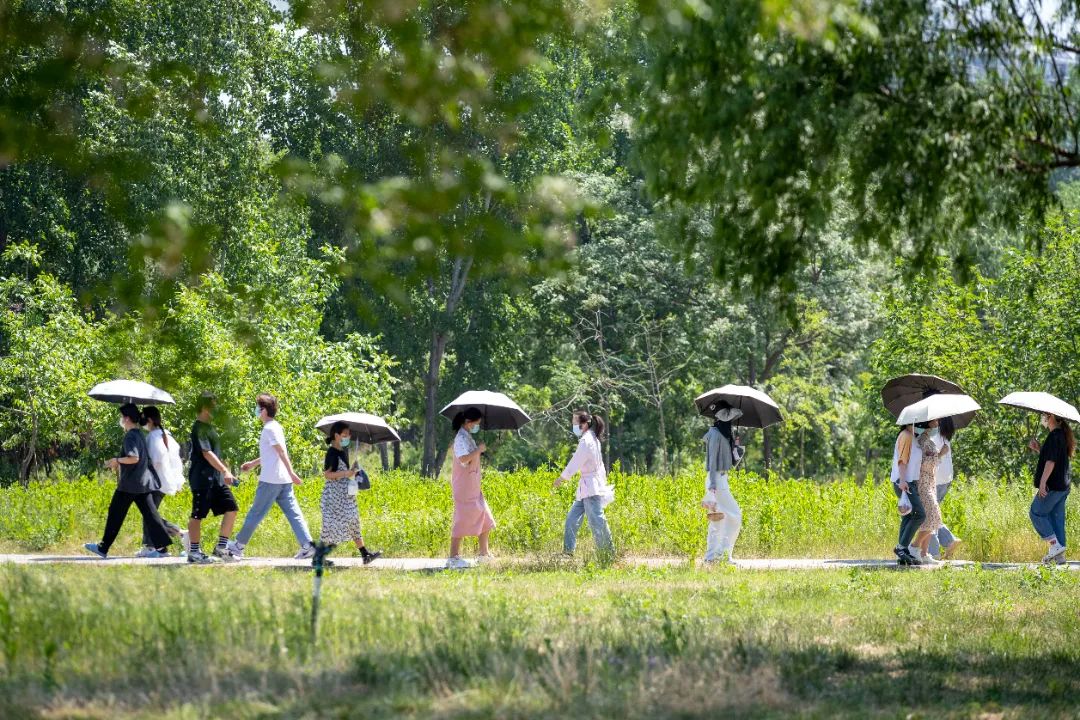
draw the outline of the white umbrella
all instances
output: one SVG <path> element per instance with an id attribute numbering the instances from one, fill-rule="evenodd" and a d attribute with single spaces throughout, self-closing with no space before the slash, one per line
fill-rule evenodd
<path id="1" fill-rule="evenodd" d="M 778 405 L 765 393 L 748 386 L 730 384 L 703 393 L 694 400 L 700 414 L 710 418 L 714 417 L 721 401 L 725 402 L 732 407 L 742 410 L 742 416 L 732 422 L 736 426 L 764 428 L 783 421 Z"/>
<path id="2" fill-rule="evenodd" d="M 368 413 L 354 412 L 347 412 L 338 414 L 326 416 L 318 421 L 316 428 L 329 436 L 332 426 L 338 422 L 345 422 L 349 427 L 351 436 L 360 442 L 373 445 L 385 442 L 400 442 L 400 438 L 384 419 Z"/>
<path id="3" fill-rule="evenodd" d="M 451 419 L 458 413 L 474 407 L 482 413 L 482 428 L 486 430 L 516 430 L 532 420 L 517 404 L 503 393 L 487 391 L 467 391 L 441 410 L 440 414 Z"/>
<path id="4" fill-rule="evenodd" d="M 972 420 L 976 411 L 981 409 L 974 399 L 967 395 L 962 394 L 942 393 L 933 395 L 906 407 L 901 411 L 897 420 L 897 425 L 907 425 L 927 422 L 947 417 L 951 417 L 956 428 L 966 427 Z"/>
<path id="5" fill-rule="evenodd" d="M 174 404 L 174 400 L 169 393 L 144 382 L 127 380 L 114 380 L 97 384 L 88 393 L 90 397 L 101 401 L 118 404 L 144 404 L 148 405 L 163 404 Z"/>
<path id="6" fill-rule="evenodd" d="M 1042 392 L 1014 392 L 999 400 L 999 404 L 1015 407 L 1041 413 L 1048 413 L 1060 418 L 1080 423 L 1080 414 L 1074 406 L 1048 393 Z"/>

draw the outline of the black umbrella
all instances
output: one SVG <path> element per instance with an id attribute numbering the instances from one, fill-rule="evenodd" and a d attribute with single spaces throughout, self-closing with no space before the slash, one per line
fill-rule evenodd
<path id="1" fill-rule="evenodd" d="M 732 421 L 733 426 L 764 428 L 783 421 L 778 405 L 767 394 L 747 386 L 729 384 L 706 392 L 695 399 L 695 404 L 700 414 L 713 419 L 722 402 L 742 411 L 742 416 Z"/>
<path id="2" fill-rule="evenodd" d="M 937 393 L 952 394 L 964 394 L 963 390 L 956 384 L 937 376 L 918 374 L 908 374 L 891 379 L 886 383 L 881 392 L 883 403 L 890 414 L 895 418 L 907 407 Z"/>
<path id="3" fill-rule="evenodd" d="M 358 441 L 372 445 L 387 442 L 400 442 L 400 436 L 380 417 L 366 413 L 352 412 L 347 412 L 323 417 L 316 425 L 317 429 L 328 435 L 334 424 L 338 422 L 345 422 L 350 428 L 351 436 Z"/>
<path id="4" fill-rule="evenodd" d="M 515 430 L 521 428 L 531 420 L 527 414 L 505 394 L 487 391 L 467 391 L 441 410 L 440 414 L 452 420 L 458 412 L 462 412 L 470 408 L 477 408 L 482 414 L 481 427 L 486 430 Z"/>

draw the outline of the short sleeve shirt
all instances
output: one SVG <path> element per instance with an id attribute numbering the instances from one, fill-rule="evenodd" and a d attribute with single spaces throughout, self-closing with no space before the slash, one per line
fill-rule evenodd
<path id="1" fill-rule="evenodd" d="M 340 449 L 330 446 L 327 451 L 324 461 L 324 471 L 339 472 L 347 470 L 350 468 L 348 453 L 344 448 Z"/>
<path id="2" fill-rule="evenodd" d="M 275 420 L 271 420 L 263 425 L 259 443 L 261 472 L 260 477 L 260 482 L 275 484 L 288 484 L 292 482 L 286 468 L 274 446 L 279 446 L 284 450 L 286 446 L 283 429 L 280 423 Z"/>
<path id="3" fill-rule="evenodd" d="M 135 494 L 141 494 L 149 492 L 153 489 L 152 482 L 149 472 L 149 453 L 141 430 L 134 428 L 125 432 L 122 448 L 122 457 L 137 458 L 138 462 L 131 464 L 121 464 L 118 485 L 119 491 Z"/>
<path id="4" fill-rule="evenodd" d="M 214 468 L 204 456 L 203 452 L 213 452 L 219 459 L 221 455 L 220 437 L 217 431 L 211 424 L 196 420 L 192 428 L 191 439 L 191 461 L 189 473 L 189 480 L 192 490 L 204 490 L 216 485 L 224 485 L 224 480 L 222 474 Z"/>
<path id="5" fill-rule="evenodd" d="M 1068 489 L 1071 481 L 1070 474 L 1070 462 L 1066 437 L 1063 429 L 1057 427 L 1049 433 L 1040 450 L 1039 459 L 1034 480 L 1034 487 L 1039 487 L 1046 463 L 1050 461 L 1054 461 L 1054 466 L 1047 483 L 1047 489 L 1051 491 L 1062 491 Z"/>
<path id="6" fill-rule="evenodd" d="M 454 441 L 454 457 L 459 458 L 473 453 L 477 448 L 477 444 L 470 433 L 462 427 L 458 431 Z"/>

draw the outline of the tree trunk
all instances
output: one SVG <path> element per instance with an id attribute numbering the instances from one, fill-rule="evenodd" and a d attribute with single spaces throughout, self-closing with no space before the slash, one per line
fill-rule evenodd
<path id="1" fill-rule="evenodd" d="M 381 467 L 384 472 L 390 469 L 389 463 L 388 450 L 386 443 L 380 443 L 378 447 L 381 463 Z"/>
<path id="2" fill-rule="evenodd" d="M 400 469 L 401 463 L 401 443 L 399 442 L 392 443 L 393 449 L 393 469 L 395 470 Z"/>
<path id="3" fill-rule="evenodd" d="M 439 384 L 439 375 L 447 338 L 445 334 L 438 330 L 433 330 L 429 353 L 429 366 L 424 378 L 425 410 L 423 433 L 423 450 L 421 466 L 421 474 L 426 477 L 435 477 L 436 471 L 437 438 L 436 423 L 438 409 L 437 404 L 437 395 Z"/>

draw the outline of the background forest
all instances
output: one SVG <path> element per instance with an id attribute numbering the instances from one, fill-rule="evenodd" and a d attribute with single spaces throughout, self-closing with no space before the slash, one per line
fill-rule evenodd
<path id="1" fill-rule="evenodd" d="M 985 34 L 952 35 L 913 54 L 909 41 L 934 13 L 918 3 L 872 5 L 845 21 L 807 30 L 789 11 L 751 2 L 676 5 L 670 13 L 646 3 L 471 3 L 367 4 L 90 0 L 64 3 L 3 3 L 0 149 L 0 474 L 5 482 L 94 468 L 120 439 L 111 408 L 85 396 L 97 381 L 124 376 L 154 382 L 178 398 L 165 423 L 185 435 L 200 391 L 217 394 L 228 459 L 250 455 L 259 431 L 248 410 L 257 391 L 276 393 L 299 466 L 314 470 L 319 458 L 318 416 L 361 409 L 392 417 L 406 441 L 383 452 L 382 463 L 433 475 L 442 464 L 451 432 L 436 411 L 465 389 L 498 389 L 515 398 L 536 420 L 519 433 L 491 439 L 490 463 L 502 469 L 560 464 L 571 450 L 570 409 L 591 408 L 610 417 L 609 460 L 629 472 L 665 473 L 696 466 L 706 422 L 694 414 L 692 398 L 728 381 L 761 387 L 781 404 L 785 423 L 746 435 L 749 469 L 803 478 L 884 472 L 894 432 L 877 394 L 889 376 L 929 371 L 957 381 L 988 409 L 957 441 L 959 470 L 1010 475 L 1023 468 L 1022 442 L 1033 420 L 992 406 L 1011 389 L 1048 390 L 1074 403 L 1080 394 L 1076 341 L 1080 292 L 1080 190 L 1067 181 L 1078 156 L 1020 157 L 1008 178 L 984 171 L 1018 146 L 1031 124 L 1005 112 L 1022 72 L 995 79 Z M 903 117 L 862 105 L 845 117 L 822 106 L 853 83 L 873 87 L 884 67 L 912 97 Z M 1039 68 L 1030 104 L 1065 124 L 1031 132 L 1068 137 L 1072 115 L 1058 103 L 1042 50 L 1013 57 L 1021 70 Z M 742 50 L 709 60 L 695 54 L 723 39 Z M 982 30 L 1008 33 L 1011 19 L 992 17 Z M 903 133 L 928 127 L 915 153 Z M 865 43 L 873 20 L 884 41 Z"/>

